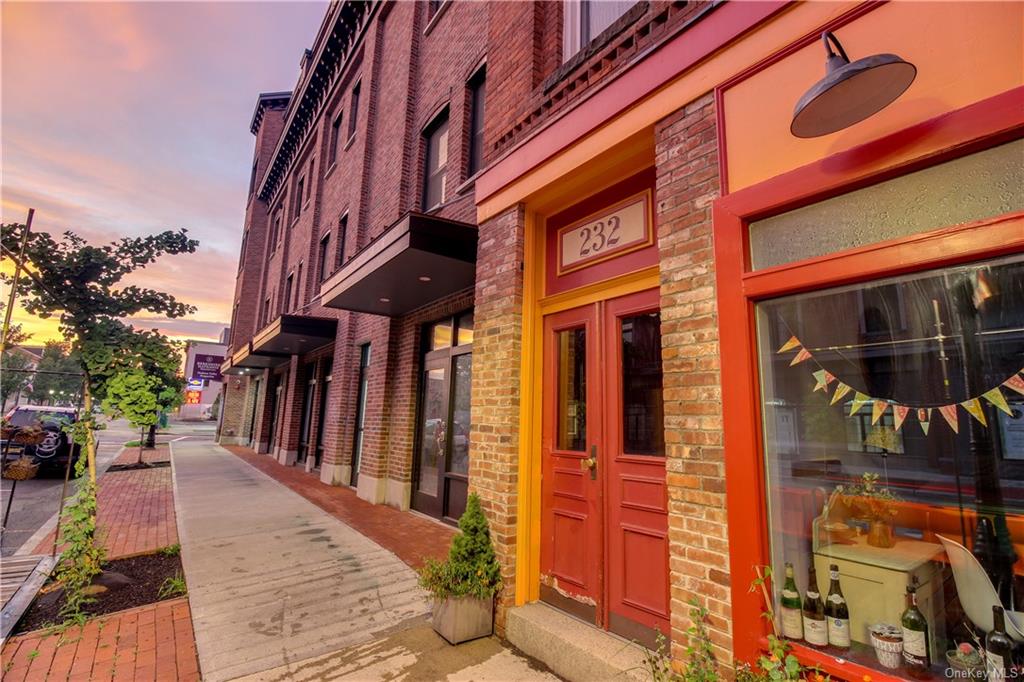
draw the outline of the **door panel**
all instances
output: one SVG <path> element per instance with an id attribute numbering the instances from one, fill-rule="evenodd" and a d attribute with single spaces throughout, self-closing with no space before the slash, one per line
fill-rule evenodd
<path id="1" fill-rule="evenodd" d="M 667 492 L 665 483 L 664 420 L 662 395 L 661 338 L 658 290 L 652 290 L 608 301 L 605 310 L 604 330 L 607 361 L 605 376 L 608 495 L 607 508 L 609 611 L 646 629 L 668 632 L 669 616 L 669 582 L 667 516 Z M 613 629 L 627 636 L 637 637 L 637 628 L 617 628 L 620 618 L 611 617 L 609 621 Z"/>
<path id="2" fill-rule="evenodd" d="M 653 646 L 656 631 L 669 632 L 669 578 L 660 333 L 659 292 L 651 290 L 551 315 L 544 318 L 544 371 L 543 380 L 541 566 L 542 598 L 613 631 Z"/>
<path id="3" fill-rule="evenodd" d="M 416 509 L 440 518 L 443 511 L 442 507 L 445 463 L 448 435 L 447 419 L 449 410 L 447 358 L 442 360 L 428 361 L 423 373 L 422 400 L 418 427 L 417 476 L 416 485 L 413 492 L 413 505 Z"/>
<path id="4" fill-rule="evenodd" d="M 588 379 L 597 375 L 597 357 L 591 350 L 598 344 L 596 307 L 589 306 L 545 317 L 544 393 L 546 397 L 542 430 L 542 541 L 541 564 L 542 582 L 562 597 L 573 599 L 585 605 L 598 605 L 602 598 L 599 567 L 602 562 L 603 549 L 600 514 L 601 485 L 586 466 L 591 447 L 596 447 L 600 438 L 600 413 L 598 383 Z"/>

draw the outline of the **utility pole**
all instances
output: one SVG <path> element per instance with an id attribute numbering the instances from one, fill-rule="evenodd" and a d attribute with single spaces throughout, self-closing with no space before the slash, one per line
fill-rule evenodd
<path id="1" fill-rule="evenodd" d="M 12 315 L 16 297 L 17 288 L 24 263 L 25 251 L 30 232 L 34 214 L 34 208 L 29 208 L 18 256 L 15 260 L 15 270 L 12 278 L 11 289 L 4 314 L 4 318 L 2 330 L 2 337 L 0 337 L 0 351 L 5 351 L 7 348 L 7 341 L 11 324 Z"/>

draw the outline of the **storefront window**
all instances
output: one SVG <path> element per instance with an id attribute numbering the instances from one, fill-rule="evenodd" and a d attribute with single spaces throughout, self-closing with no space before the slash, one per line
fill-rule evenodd
<path id="1" fill-rule="evenodd" d="M 431 333 L 430 350 L 436 350 L 446 348 L 452 345 L 452 323 L 450 319 L 432 324 Z"/>
<path id="2" fill-rule="evenodd" d="M 831 566 L 848 609 L 849 647 L 836 629 L 828 651 L 892 674 L 907 676 L 916 641 L 924 641 L 928 663 L 936 677 L 943 678 L 948 667 L 945 653 L 960 644 L 982 642 L 993 627 L 993 605 L 1006 608 L 1008 632 L 1022 642 L 1024 583 L 1024 256 L 1014 256 L 758 302 L 756 310 L 767 494 L 772 562 L 781 590 L 785 564 L 793 563 L 798 593 L 806 604 L 810 573 L 816 573 L 816 586 L 826 614 L 841 600 L 829 597 Z M 927 624 L 927 637 L 906 629 L 907 587 L 916 585 L 916 603 Z M 818 629 L 789 613 L 790 637 L 806 643 Z M 901 654 L 885 656 L 887 647 Z"/>
<path id="3" fill-rule="evenodd" d="M 557 448 L 563 450 L 584 451 L 586 447 L 586 333 L 583 328 L 559 332 L 558 337 L 558 439 Z"/>

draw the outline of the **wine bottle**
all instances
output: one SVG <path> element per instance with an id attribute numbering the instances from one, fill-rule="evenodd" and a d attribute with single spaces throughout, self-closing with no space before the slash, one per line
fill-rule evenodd
<path id="1" fill-rule="evenodd" d="M 824 604 L 821 598 L 818 585 L 815 566 L 812 557 L 808 572 L 808 582 L 803 603 L 803 627 L 805 641 L 809 644 L 823 647 L 828 645 L 828 639 L 827 626 L 824 611 Z"/>
<path id="2" fill-rule="evenodd" d="M 1014 644 L 1005 631 L 1005 619 L 1003 606 L 993 604 L 993 630 L 986 635 L 985 646 L 988 674 L 988 681 L 993 682 L 1001 682 L 1006 679 L 1007 668 L 1011 661 L 1011 654 Z"/>
<path id="3" fill-rule="evenodd" d="M 785 563 L 785 580 L 781 595 L 782 636 L 790 640 L 803 640 L 802 611 L 801 598 L 795 581 L 793 565 L 789 562 Z"/>
<path id="4" fill-rule="evenodd" d="M 911 584 L 906 587 L 906 608 L 901 617 L 903 640 L 903 650 L 904 666 L 909 676 L 918 679 L 925 679 L 930 677 L 930 665 L 929 636 L 927 620 L 917 606 L 917 578 L 915 575 Z"/>
<path id="5" fill-rule="evenodd" d="M 837 564 L 830 564 L 830 585 L 825 607 L 825 613 L 827 620 L 828 645 L 840 649 L 849 649 L 851 645 L 851 637 L 849 611 L 847 603 L 841 589 Z"/>

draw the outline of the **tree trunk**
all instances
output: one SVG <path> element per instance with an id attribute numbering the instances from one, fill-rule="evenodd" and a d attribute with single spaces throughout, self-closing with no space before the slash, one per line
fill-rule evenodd
<path id="1" fill-rule="evenodd" d="M 137 461 L 136 464 L 141 465 L 143 458 L 143 451 L 145 440 L 145 427 L 140 427 L 140 437 L 138 442 L 139 444 Z"/>
<path id="2" fill-rule="evenodd" d="M 145 447 L 148 449 L 152 449 L 156 447 L 156 443 L 155 441 L 157 425 L 153 424 L 148 427 L 148 432 L 145 441 Z"/>
<path id="3" fill-rule="evenodd" d="M 86 373 L 84 384 L 83 404 L 84 418 L 86 421 L 86 441 L 85 445 L 87 458 L 89 479 L 92 483 L 96 483 L 96 454 L 94 438 L 94 432 L 92 427 L 93 409 L 93 404 L 88 375 Z"/>

